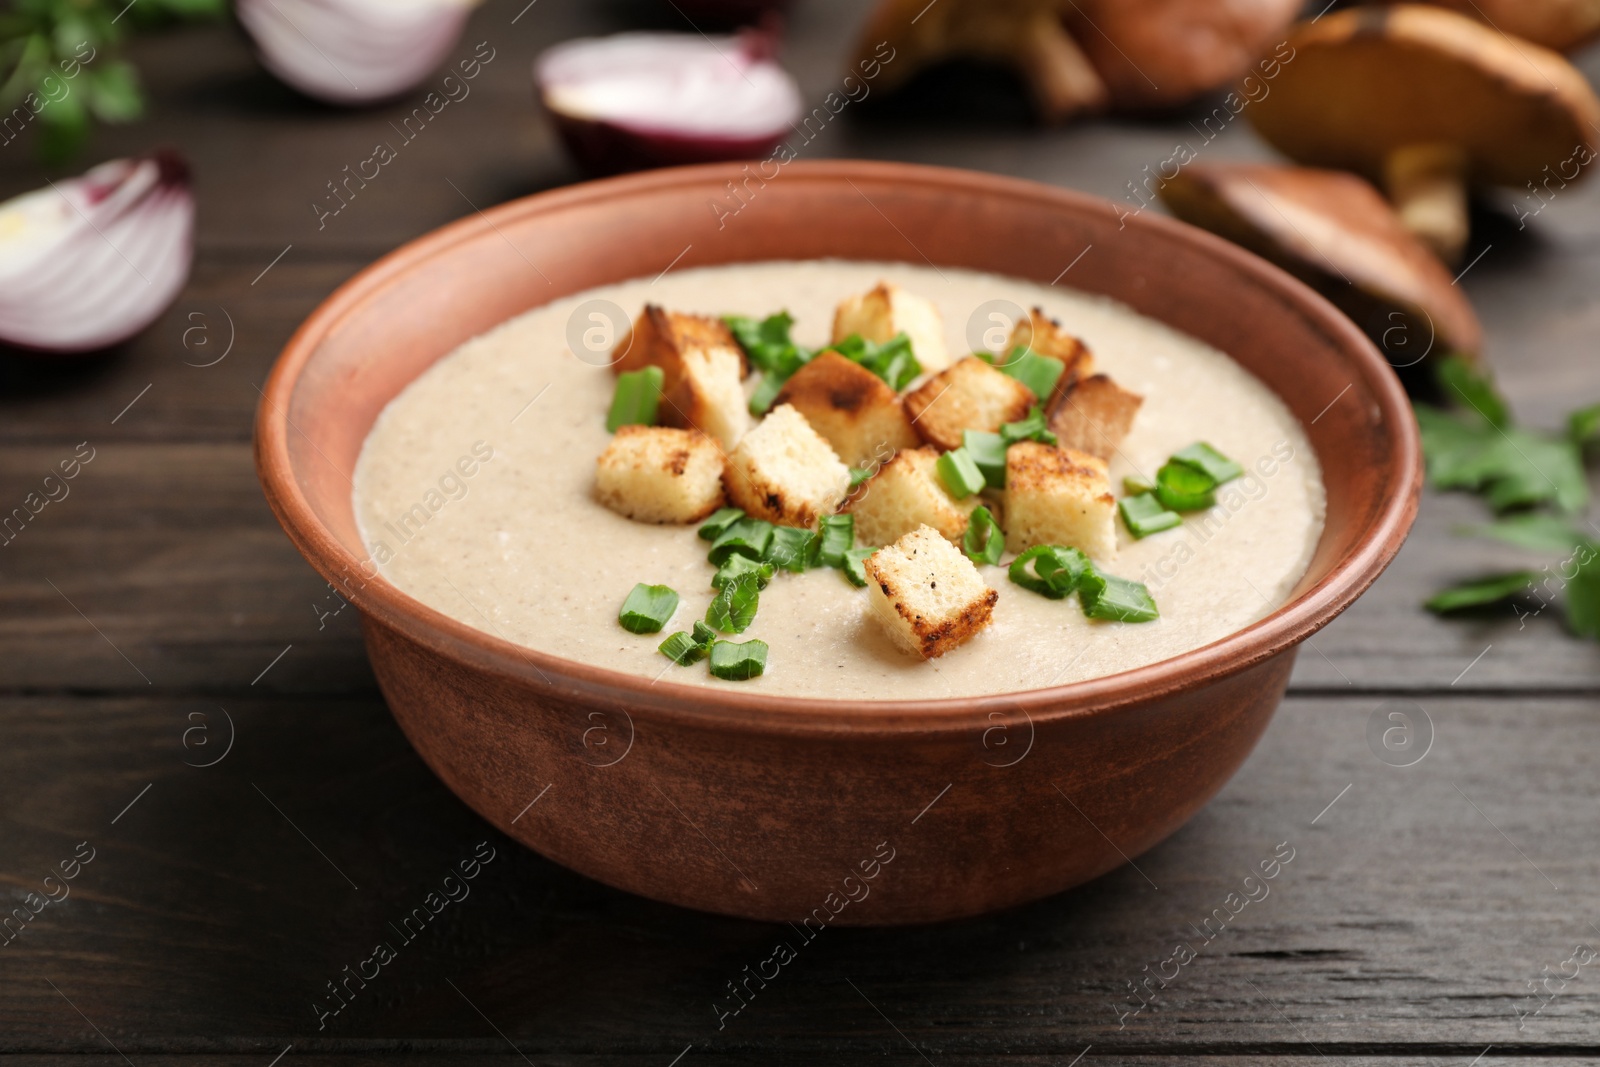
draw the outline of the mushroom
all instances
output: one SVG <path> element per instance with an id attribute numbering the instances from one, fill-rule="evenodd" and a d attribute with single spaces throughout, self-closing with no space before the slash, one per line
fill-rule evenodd
<path id="1" fill-rule="evenodd" d="M 1423 0 L 1433 5 L 1445 7 L 1476 18 L 1503 32 L 1561 52 L 1570 52 L 1600 35 L 1600 0 Z"/>
<path id="2" fill-rule="evenodd" d="M 1558 54 L 1527 42 L 1517 42 L 1479 22 L 1441 8 L 1412 5 L 1349 9 L 1299 26 L 1289 39 L 1295 56 L 1284 64 L 1271 92 L 1247 110 L 1260 135 L 1297 163 L 1356 171 L 1384 187 L 1404 223 L 1448 263 L 1458 262 L 1467 237 L 1466 187 L 1469 182 L 1516 187 L 1557 176 L 1562 185 L 1582 174 L 1581 165 L 1592 158 L 1600 116 L 1600 101 L 1579 71 Z"/>
<path id="3" fill-rule="evenodd" d="M 885 59 L 880 48 L 891 47 L 891 60 L 882 61 L 882 84 L 886 89 L 905 84 L 920 70 L 946 60 L 965 58 L 1008 64 L 1021 74 L 1046 121 L 1057 122 L 1077 114 L 1114 108 L 1132 110 L 1174 106 L 1239 79 L 1282 35 L 1301 5 L 1297 0 L 939 0 L 882 0 L 860 37 L 855 64 Z"/>
<path id="4" fill-rule="evenodd" d="M 1191 164 L 1161 186 L 1160 195 L 1173 214 L 1253 251 L 1314 287 L 1367 331 L 1398 370 L 1419 362 L 1431 351 L 1477 359 L 1483 342 L 1481 326 L 1467 299 L 1429 249 L 1404 228 L 1393 209 L 1368 181 L 1346 172 L 1270 165 Z"/>

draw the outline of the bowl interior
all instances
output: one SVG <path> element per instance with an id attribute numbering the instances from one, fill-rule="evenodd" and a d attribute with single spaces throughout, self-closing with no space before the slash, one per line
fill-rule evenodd
<path id="1" fill-rule="evenodd" d="M 1323 468 L 1328 510 L 1324 536 L 1287 612 L 1299 635 L 1280 625 L 1277 648 L 1302 638 L 1349 603 L 1393 555 L 1410 521 L 1418 485 L 1416 435 L 1407 402 L 1380 354 L 1333 307 L 1278 269 L 1203 232 L 1152 214 L 1128 217 L 1115 204 L 1042 185 L 962 171 L 862 162 L 791 163 L 767 183 L 732 165 L 679 168 L 578 186 L 514 202 L 463 220 L 402 248 L 351 281 L 318 310 L 290 343 L 267 388 L 258 427 L 258 450 L 267 493 L 296 543 L 323 573 L 348 588 L 368 556 L 356 528 L 349 480 L 365 436 L 388 400 L 463 341 L 537 305 L 592 287 L 684 267 L 777 259 L 837 258 L 905 261 L 983 270 L 1107 295 L 1229 354 L 1281 397 L 1305 428 Z M 390 620 L 440 617 L 377 578 L 385 593 L 369 605 Z"/>

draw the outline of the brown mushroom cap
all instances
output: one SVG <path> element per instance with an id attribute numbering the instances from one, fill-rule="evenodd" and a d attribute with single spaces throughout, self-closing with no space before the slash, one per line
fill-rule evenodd
<path id="1" fill-rule="evenodd" d="M 1503 32 L 1558 51 L 1569 52 L 1600 35 L 1600 0 L 1422 0 L 1427 3 L 1448 8 L 1478 19 Z"/>
<path id="2" fill-rule="evenodd" d="M 1428 351 L 1476 358 L 1482 346 L 1482 329 L 1471 306 L 1437 258 L 1403 226 L 1392 208 L 1369 182 L 1346 172 L 1265 165 L 1205 165 L 1196 163 L 1163 184 L 1159 195 L 1176 216 L 1246 247 L 1312 285 L 1370 333 L 1394 365 L 1405 367 Z"/>
<path id="3" fill-rule="evenodd" d="M 1558 54 L 1526 42 L 1516 42 L 1483 24 L 1444 9 L 1410 4 L 1384 8 L 1352 8 L 1298 27 L 1289 39 L 1296 56 L 1285 64 L 1270 93 L 1247 110 L 1260 135 L 1298 163 L 1354 170 L 1380 182 L 1392 153 L 1417 146 L 1448 145 L 1463 151 L 1470 179 L 1518 187 L 1568 158 L 1579 145 L 1593 147 L 1600 118 L 1600 101 L 1581 74 Z"/>

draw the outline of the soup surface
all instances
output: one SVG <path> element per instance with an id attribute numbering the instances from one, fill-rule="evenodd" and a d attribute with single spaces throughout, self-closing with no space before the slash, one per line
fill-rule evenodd
<path id="1" fill-rule="evenodd" d="M 814 261 L 764 263 L 675 271 L 573 295 L 508 321 L 443 358 L 388 404 L 365 442 L 354 477 L 354 500 L 365 543 L 388 581 L 460 622 L 543 652 L 640 676 L 693 685 L 741 686 L 764 693 L 854 700 L 940 698 L 1028 690 L 1116 673 L 1202 646 L 1238 630 L 1280 606 L 1303 574 L 1322 530 L 1324 503 L 1319 467 L 1300 427 L 1273 393 L 1222 353 L 1109 300 L 1067 289 L 970 271 L 893 263 Z M 1097 563 L 1104 571 L 1147 584 L 1162 618 L 1141 624 L 1089 621 L 1073 600 L 1051 601 L 1008 582 L 1003 566 L 979 568 L 999 597 L 989 628 L 943 658 L 925 662 L 898 652 L 870 617 L 866 594 L 833 569 L 779 574 L 761 594 L 758 616 L 739 640 L 759 638 L 771 646 L 765 675 L 745 682 L 718 681 L 700 667 L 679 668 L 655 650 L 662 636 L 704 617 L 713 569 L 694 527 L 644 525 L 614 514 L 593 499 L 595 461 L 610 439 L 603 424 L 615 381 L 603 354 L 573 355 L 568 320 L 588 301 L 609 300 L 630 320 L 647 301 L 675 311 L 762 316 L 785 307 L 794 315 L 796 343 L 817 348 L 828 341 L 835 304 L 882 281 L 894 282 L 939 306 L 952 356 L 970 351 L 988 328 L 1001 338 L 1010 324 L 988 316 L 1038 305 L 1090 345 L 1100 369 L 1146 399 L 1132 430 L 1109 465 L 1116 494 L 1126 474 L 1152 476 L 1172 452 L 1203 439 L 1245 467 L 1246 475 L 1218 489 L 1216 508 L 1187 514 L 1181 526 L 1135 541 L 1118 522 L 1119 555 Z M 669 585 L 682 595 L 678 612 L 661 635 L 637 636 L 618 626 L 617 610 L 636 582 Z M 589 305 L 576 328 L 601 331 L 576 344 L 610 347 L 604 318 L 589 318 Z"/>

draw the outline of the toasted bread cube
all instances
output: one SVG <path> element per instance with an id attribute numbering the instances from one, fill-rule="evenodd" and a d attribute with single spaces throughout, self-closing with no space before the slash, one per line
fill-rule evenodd
<path id="1" fill-rule="evenodd" d="M 725 324 L 715 318 L 668 311 L 656 305 L 646 304 L 628 332 L 618 340 L 612 351 L 612 371 L 617 374 L 638 370 L 647 365 L 661 366 L 665 376 L 664 391 L 670 392 L 677 387 L 681 372 L 680 359 L 690 349 L 727 349 L 737 354 L 740 365 L 739 376 L 741 380 L 748 374 L 748 365 L 742 350 Z"/>
<path id="2" fill-rule="evenodd" d="M 1108 462 L 1129 432 L 1143 401 L 1142 396 L 1122 388 L 1107 375 L 1098 374 L 1076 381 L 1058 401 L 1050 419 L 1051 430 L 1057 435 L 1060 446 L 1091 454 Z"/>
<path id="3" fill-rule="evenodd" d="M 959 360 L 906 395 L 905 404 L 914 426 L 924 440 L 946 452 L 962 446 L 964 430 L 997 432 L 1003 423 L 1017 421 L 1025 417 L 1036 400 L 1031 389 L 979 359 L 968 357 Z"/>
<path id="4" fill-rule="evenodd" d="M 606 507 L 636 521 L 661 524 L 698 522 L 722 505 L 724 498 L 722 479 L 725 461 L 721 447 L 699 430 L 629 425 L 621 427 L 597 460 L 596 496 Z"/>
<path id="5" fill-rule="evenodd" d="M 923 525 L 867 558 L 864 564 L 873 614 L 897 646 L 924 659 L 936 658 L 966 642 L 989 623 L 999 592 L 987 587 L 973 563 L 937 531 Z"/>
<path id="6" fill-rule="evenodd" d="M 659 417 L 663 423 L 672 426 L 699 429 L 717 440 L 724 449 L 732 449 L 749 428 L 750 422 L 747 401 L 741 384 L 742 354 L 736 350 L 719 347 L 691 347 L 682 352 L 678 361 L 680 373 L 676 385 L 664 388 Z"/>
<path id="7" fill-rule="evenodd" d="M 813 526 L 821 516 L 834 512 L 850 490 L 850 472 L 828 444 L 795 408 L 787 404 L 776 407 L 744 436 L 729 458 L 724 481 L 729 500 L 748 514 L 781 525 L 805 528 Z"/>
<path id="8" fill-rule="evenodd" d="M 876 343 L 886 342 L 903 331 L 910 340 L 913 354 L 925 372 L 932 373 L 943 369 L 951 363 L 945 342 L 942 318 L 935 305 L 890 283 L 881 282 L 867 293 L 847 298 L 838 305 L 835 315 L 832 340 L 837 343 L 854 334 Z"/>
<path id="9" fill-rule="evenodd" d="M 1067 368 L 1063 378 L 1085 377 L 1093 373 L 1094 362 L 1092 354 L 1082 340 L 1064 330 L 1058 321 L 1050 318 L 1038 307 L 1033 307 L 1027 319 L 1015 323 L 1007 348 L 1008 351 L 1020 345 L 1030 348 L 1039 355 L 1052 357 L 1062 361 Z"/>
<path id="10" fill-rule="evenodd" d="M 966 532 L 972 510 L 983 501 L 977 494 L 958 501 L 948 493 L 937 473 L 938 450 L 925 446 L 900 452 L 857 490 L 845 510 L 855 516 L 854 528 L 858 540 L 867 545 L 886 545 L 923 526 L 930 527 L 952 542 L 958 542 Z"/>
<path id="11" fill-rule="evenodd" d="M 1097 560 L 1113 560 L 1117 554 L 1114 501 L 1106 461 L 1086 453 L 1030 441 L 1013 444 L 1007 452 L 1006 477 L 1006 545 L 1018 553 L 1036 545 L 1074 546 Z"/>
<path id="12" fill-rule="evenodd" d="M 830 444 L 846 466 L 864 468 L 887 461 L 897 450 L 916 447 L 921 443 L 897 393 L 879 377 L 862 366 L 832 351 L 823 351 L 789 378 L 773 403 L 793 405 Z"/>

